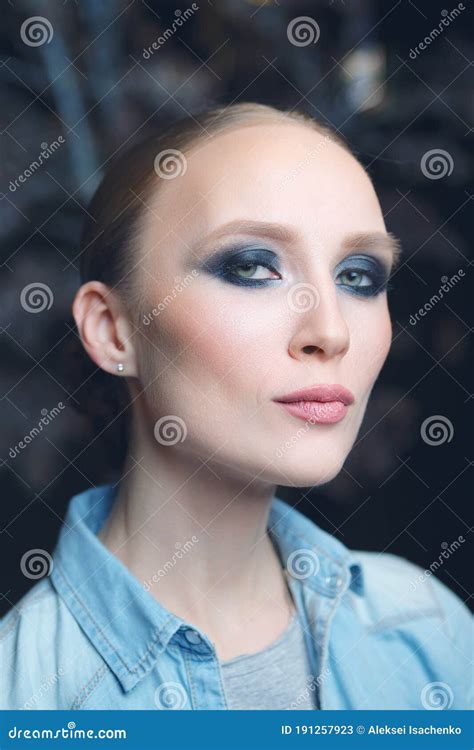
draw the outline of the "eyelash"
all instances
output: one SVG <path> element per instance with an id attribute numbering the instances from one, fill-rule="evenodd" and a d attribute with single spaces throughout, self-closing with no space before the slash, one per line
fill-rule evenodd
<path id="1" fill-rule="evenodd" d="M 263 249 L 248 251 L 238 253 L 225 251 L 221 257 L 212 263 L 208 270 L 228 283 L 249 288 L 266 287 L 282 279 L 255 279 L 240 277 L 232 271 L 236 269 L 248 267 L 265 268 L 274 273 L 280 273 L 274 264 L 264 257 L 265 255 L 273 258 L 275 253 Z M 359 256 L 352 261 L 353 265 L 349 265 L 340 271 L 338 275 L 356 272 L 370 278 L 373 283 L 362 286 L 354 286 L 346 284 L 339 285 L 350 293 L 360 297 L 375 297 L 384 291 L 388 291 L 394 287 L 389 283 L 387 270 L 377 261 L 366 256 Z M 363 264 L 373 266 L 372 270 L 367 267 L 362 267 Z"/>

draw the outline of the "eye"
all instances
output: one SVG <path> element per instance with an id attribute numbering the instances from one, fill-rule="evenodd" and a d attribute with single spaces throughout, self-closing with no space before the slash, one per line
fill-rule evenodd
<path id="1" fill-rule="evenodd" d="M 273 274 L 276 273 L 270 264 L 250 263 L 242 263 L 240 264 L 235 264 L 227 268 L 241 278 L 259 280 L 275 278 Z M 258 272 L 257 269 L 261 269 Z M 279 278 L 278 274 L 276 278 Z"/>
<path id="2" fill-rule="evenodd" d="M 341 269 L 337 275 L 337 285 L 352 294 L 368 297 L 373 297 L 388 289 L 389 270 L 385 266 L 380 260 L 374 257 L 366 256 L 354 256 L 344 261 L 345 267 Z"/>
<path id="3" fill-rule="evenodd" d="M 339 278 L 343 279 L 343 284 L 358 287 L 363 286 L 367 287 L 372 285 L 372 281 L 370 275 L 364 272 L 359 271 L 355 270 L 348 270 L 350 271 L 345 271 L 340 274 Z"/>
<path id="4" fill-rule="evenodd" d="M 239 249 L 234 247 L 218 252 L 205 262 L 204 267 L 210 273 L 228 283 L 248 287 L 267 286 L 282 279 L 277 269 L 278 261 L 277 254 L 263 247 Z"/>

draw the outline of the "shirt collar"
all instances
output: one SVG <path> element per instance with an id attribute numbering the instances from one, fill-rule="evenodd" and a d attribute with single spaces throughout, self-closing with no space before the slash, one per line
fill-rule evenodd
<path id="1" fill-rule="evenodd" d="M 336 597 L 348 588 L 360 596 L 364 596 L 364 580 L 361 565 L 356 561 L 354 553 L 333 536 L 318 527 L 313 521 L 281 499 L 275 496 L 272 501 L 269 518 L 268 531 L 274 542 L 281 559 L 289 574 L 303 584 L 328 597 Z"/>
<path id="2" fill-rule="evenodd" d="M 108 550 L 96 536 L 109 513 L 119 488 L 109 484 L 90 489 L 75 496 L 70 500 L 64 524 L 61 529 L 54 554 L 50 580 L 87 636 L 117 677 L 125 691 L 130 690 L 153 666 L 157 658 L 166 648 L 170 639 L 180 627 L 190 627 L 188 623 L 165 608 L 148 592 L 117 557 Z M 291 576 L 324 595 L 334 597 L 350 586 L 357 594 L 363 594 L 362 571 L 343 544 L 316 526 L 311 520 L 276 496 L 272 500 L 269 517 L 268 530 L 282 562 Z"/>

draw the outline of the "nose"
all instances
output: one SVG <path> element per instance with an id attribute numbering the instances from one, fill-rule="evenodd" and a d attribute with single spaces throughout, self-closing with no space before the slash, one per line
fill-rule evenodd
<path id="1" fill-rule="evenodd" d="M 288 294 L 288 302 L 293 315 L 294 329 L 289 346 L 289 353 L 292 358 L 302 360 L 316 356 L 323 360 L 337 357 L 341 358 L 347 353 L 350 343 L 349 329 L 342 313 L 336 286 L 331 278 L 324 282 L 319 281 L 317 287 L 311 284 L 296 285 Z"/>

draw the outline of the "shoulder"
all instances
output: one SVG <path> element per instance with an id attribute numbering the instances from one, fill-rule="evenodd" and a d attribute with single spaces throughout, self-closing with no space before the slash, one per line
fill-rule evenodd
<path id="1" fill-rule="evenodd" d="M 472 687 L 472 660 L 474 641 L 474 618 L 464 601 L 434 575 L 432 570 L 423 568 L 401 557 L 391 554 L 368 552 L 354 552 L 363 570 L 365 592 L 363 597 L 355 597 L 352 604 L 365 628 L 378 642 L 389 643 L 402 642 L 410 652 L 411 658 L 421 660 L 429 673 L 458 686 L 458 693 L 462 693 L 468 705 L 472 705 L 470 695 Z"/>
<path id="2" fill-rule="evenodd" d="M 106 672 L 105 665 L 55 590 L 47 577 L 35 584 L 3 618 L 0 622 L 0 661 L 2 668 L 0 675 L 0 709 L 70 709 L 83 688 L 90 682 Z"/>
<path id="3" fill-rule="evenodd" d="M 473 618 L 466 604 L 445 584 L 438 579 L 430 569 L 424 569 L 418 565 L 402 557 L 393 554 L 362 551 L 353 551 L 353 556 L 362 569 L 364 581 L 365 605 L 374 625 L 380 625 L 389 620 L 431 616 L 438 619 L 444 623 L 446 633 L 453 635 L 463 626 L 472 630 Z"/>
<path id="4" fill-rule="evenodd" d="M 469 708 L 473 706 L 472 688 L 473 684 L 472 661 L 474 641 L 474 619 L 464 601 L 434 575 L 432 570 L 423 568 L 401 557 L 392 554 L 358 551 L 353 553 L 362 569 L 364 578 L 364 596 L 350 597 L 350 605 L 370 643 L 374 659 L 376 653 L 381 653 L 384 660 L 388 657 L 398 665 L 390 674 L 401 671 L 421 692 L 436 701 L 438 688 L 453 708 Z"/>

